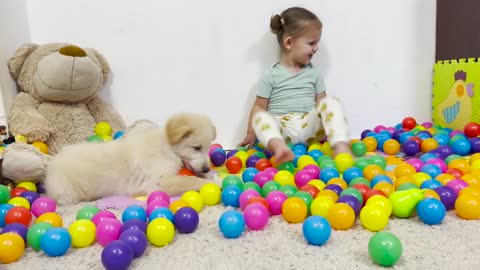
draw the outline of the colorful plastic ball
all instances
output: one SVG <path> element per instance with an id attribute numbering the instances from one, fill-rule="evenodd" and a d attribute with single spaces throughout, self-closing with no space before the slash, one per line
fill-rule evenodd
<path id="1" fill-rule="evenodd" d="M 378 232 L 372 236 L 369 241 L 368 246 L 369 255 L 376 264 L 383 266 L 391 266 L 397 263 L 401 257 L 403 250 L 402 245 L 399 239 L 393 234 L 389 232 Z"/>
<path id="2" fill-rule="evenodd" d="M 416 120 L 412 117 L 407 117 L 402 120 L 402 127 L 407 130 L 410 130 L 416 127 L 417 125 L 417 124 Z"/>
<path id="3" fill-rule="evenodd" d="M 441 168 L 439 166 L 432 164 L 426 164 L 422 167 L 421 171 L 429 175 L 432 179 L 441 174 L 442 172 Z"/>
<path id="4" fill-rule="evenodd" d="M 298 190 L 301 191 L 305 192 L 309 194 L 310 194 L 312 198 L 315 198 L 318 194 L 320 190 L 315 186 L 310 184 L 307 184 Z"/>
<path id="5" fill-rule="evenodd" d="M 321 180 L 325 183 L 327 183 L 330 179 L 335 178 L 340 176 L 338 171 L 336 169 L 332 168 L 326 168 L 322 170 L 320 174 L 320 180 Z"/>
<path id="6" fill-rule="evenodd" d="M 447 186 L 454 190 L 457 195 L 458 195 L 460 191 L 468 186 L 468 183 L 460 179 L 456 179 L 449 182 L 448 182 L 446 186 Z"/>
<path id="7" fill-rule="evenodd" d="M 32 203 L 39 198 L 40 198 L 40 196 L 37 192 L 31 191 L 25 191 L 27 192 L 23 192 L 20 196 L 26 199 L 29 203 L 30 205 L 34 204 Z"/>
<path id="8" fill-rule="evenodd" d="M 456 213 L 460 218 L 468 220 L 475 220 L 480 218 L 480 197 L 476 196 L 472 194 L 461 194 L 463 195 L 459 196 L 455 203 L 455 209 Z"/>
<path id="9" fill-rule="evenodd" d="M 147 218 L 145 209 L 143 207 L 136 205 L 133 205 L 129 206 L 123 211 L 122 216 L 122 222 L 125 222 L 131 219 L 139 219 L 145 222 L 146 222 Z"/>
<path id="10" fill-rule="evenodd" d="M 443 186 L 439 187 L 434 190 L 440 197 L 441 201 L 444 205 L 447 211 L 452 210 L 455 206 L 455 202 L 457 199 L 457 195 L 454 190 L 447 186 Z"/>
<path id="11" fill-rule="evenodd" d="M 262 172 L 266 174 L 267 175 L 269 180 L 272 180 L 275 175 L 279 172 L 279 170 L 273 167 L 269 167 L 262 171 Z"/>
<path id="12" fill-rule="evenodd" d="M 480 137 L 474 137 L 469 140 L 471 147 L 470 153 L 471 152 L 472 153 L 479 153 L 480 151 Z"/>
<path id="13" fill-rule="evenodd" d="M 432 198 L 425 198 L 418 203 L 416 207 L 416 211 L 419 218 L 422 222 L 428 225 L 435 225 L 440 224 L 443 220 L 446 214 L 446 209 L 442 202 L 436 199 Z"/>
<path id="14" fill-rule="evenodd" d="M 474 137 L 478 137 L 480 134 L 480 124 L 474 122 L 470 122 L 464 126 L 464 133 L 467 137 L 471 138 Z"/>
<path id="15" fill-rule="evenodd" d="M 257 162 L 261 159 L 261 157 L 257 155 L 253 155 L 249 156 L 246 160 L 246 167 L 249 168 L 253 168 L 257 169 L 255 167 Z"/>
<path id="16" fill-rule="evenodd" d="M 259 187 L 262 188 L 264 184 L 271 180 L 272 180 L 273 177 L 270 177 L 270 176 L 267 172 L 263 171 L 259 171 L 254 177 L 253 182 L 257 184 L 258 184 Z"/>
<path id="17" fill-rule="evenodd" d="M 272 167 L 272 165 L 268 158 L 262 158 L 258 160 L 255 166 L 260 172 L 265 170 L 267 168 Z"/>
<path id="18" fill-rule="evenodd" d="M 233 157 L 228 158 L 225 163 L 227 169 L 229 173 L 234 174 L 239 173 L 243 166 L 241 159 L 235 156 L 231 156 Z"/>
<path id="19" fill-rule="evenodd" d="M 353 166 L 355 161 L 351 155 L 347 153 L 339 153 L 334 159 L 335 162 L 337 166 L 339 172 L 342 173 L 349 168 Z"/>
<path id="20" fill-rule="evenodd" d="M 131 246 L 123 241 L 117 240 L 108 244 L 102 251 L 101 255 L 101 259 L 102 263 L 106 270 L 127 270 L 130 266 L 133 260 L 134 256 Z"/>
<path id="21" fill-rule="evenodd" d="M 280 215 L 282 212 L 282 206 L 284 202 L 288 197 L 287 196 L 284 192 L 277 190 L 270 192 L 266 197 L 267 202 L 269 207 L 269 212 L 273 215 Z"/>
<path id="22" fill-rule="evenodd" d="M 37 192 L 37 188 L 36 184 L 30 181 L 24 181 L 26 182 L 22 182 L 16 185 L 18 186 L 15 187 L 21 187 L 25 188 L 29 191 Z"/>
<path id="23" fill-rule="evenodd" d="M 15 233 L 21 236 L 26 243 L 27 241 L 27 235 L 28 229 L 26 225 L 19 223 L 12 223 L 6 226 L 1 230 L 1 234 L 8 233 Z"/>
<path id="24" fill-rule="evenodd" d="M 122 131 L 118 131 L 114 134 L 113 138 L 114 140 L 118 140 L 120 138 L 124 135 L 124 132 Z"/>
<path id="25" fill-rule="evenodd" d="M 60 215 L 57 214 L 52 212 L 47 212 L 38 217 L 35 221 L 37 223 L 42 222 L 46 222 L 50 223 L 55 227 L 62 227 L 63 225 L 63 220 Z"/>
<path id="26" fill-rule="evenodd" d="M 371 137 L 367 137 L 363 139 L 362 142 L 366 145 L 368 153 L 369 152 L 373 152 L 377 148 L 378 144 L 377 140 L 375 138 Z"/>
<path id="27" fill-rule="evenodd" d="M 218 222 L 221 233 L 227 238 L 237 238 L 242 234 L 245 229 L 245 220 L 243 216 L 239 211 L 233 210 L 228 210 L 223 213 L 220 217 Z"/>
<path id="28" fill-rule="evenodd" d="M 327 218 L 333 228 L 337 230 L 346 230 L 352 227 L 355 221 L 355 215 L 354 211 L 352 207 L 344 203 L 336 203 L 330 207 L 327 214 Z"/>
<path id="29" fill-rule="evenodd" d="M 67 229 L 63 228 L 50 228 L 41 236 L 40 240 L 40 244 L 41 248 L 47 255 L 52 257 L 63 256 L 67 252 L 71 245 L 71 237 Z"/>
<path id="30" fill-rule="evenodd" d="M 25 188 L 21 187 L 15 187 L 17 188 L 13 188 L 10 192 L 11 198 L 18 197 L 23 193 L 27 191 L 29 191 Z"/>
<path id="31" fill-rule="evenodd" d="M 68 231 L 71 237 L 72 246 L 79 248 L 87 247 L 91 245 L 95 242 L 96 232 L 96 228 L 94 223 L 90 220 L 82 219 L 83 220 L 78 220 L 74 222 L 69 226 Z"/>
<path id="32" fill-rule="evenodd" d="M 428 179 L 430 180 L 425 180 L 425 181 L 421 183 L 420 188 L 423 189 L 431 189 L 433 190 L 443 185 L 442 184 L 440 181 L 439 181 L 435 179 Z"/>
<path id="33" fill-rule="evenodd" d="M 216 167 L 222 166 L 225 163 L 226 159 L 226 153 L 223 149 L 219 148 L 213 150 L 210 155 L 210 160 L 212 164 Z"/>
<path id="34" fill-rule="evenodd" d="M 439 167 L 442 173 L 446 171 L 447 169 L 447 165 L 442 159 L 438 158 L 432 158 L 427 161 L 426 164 L 431 164 L 435 165 Z"/>
<path id="35" fill-rule="evenodd" d="M 308 172 L 304 170 L 301 170 L 297 172 L 294 177 L 295 185 L 299 188 L 303 187 L 305 185 L 310 181 L 316 178 Z M 289 184 L 294 184 L 292 183 L 286 183 Z"/>
<path id="36" fill-rule="evenodd" d="M 386 211 L 380 205 L 371 203 L 361 209 L 360 214 L 360 219 L 362 226 L 369 230 L 374 232 L 383 230 L 387 225 L 389 220 L 389 216 Z"/>
<path id="37" fill-rule="evenodd" d="M 196 191 L 193 190 L 185 192 L 181 197 L 181 200 L 183 200 L 187 202 L 195 211 L 199 212 L 203 209 L 204 205 L 203 199 L 200 193 Z"/>
<path id="38" fill-rule="evenodd" d="M 96 135 L 100 136 L 103 135 L 110 135 L 112 131 L 111 127 L 108 123 L 104 122 L 98 122 L 95 127 L 95 131 Z"/>
<path id="39" fill-rule="evenodd" d="M 96 227 L 96 240 L 100 245 L 105 246 L 109 243 L 115 240 L 118 240 L 120 233 L 120 232 L 122 225 L 120 221 L 116 219 L 105 219 L 101 221 L 100 221 Z"/>
<path id="40" fill-rule="evenodd" d="M 293 196 L 298 190 L 297 188 L 291 185 L 283 185 L 285 186 L 281 186 L 279 190 L 280 191 L 284 192 L 287 196 L 289 198 Z"/>
<path id="41" fill-rule="evenodd" d="M 147 238 L 152 245 L 159 247 L 165 246 L 173 240 L 175 233 L 175 229 L 173 223 L 169 220 L 165 218 L 157 218 L 152 221 L 148 224 L 146 232 Z"/>
<path id="42" fill-rule="evenodd" d="M 324 196 L 320 196 L 315 198 L 312 202 L 310 206 L 310 209 L 312 216 L 321 216 L 326 218 L 330 207 L 336 203 L 330 198 Z"/>
<path id="43" fill-rule="evenodd" d="M 0 235 L 0 263 L 5 264 L 17 261 L 23 255 L 25 247 L 25 243 L 21 236 L 15 233 L 5 233 Z"/>
<path id="44" fill-rule="evenodd" d="M 372 188 L 377 184 L 381 182 L 386 182 L 392 184 L 394 184 L 393 183 L 390 177 L 386 176 L 388 175 L 378 174 L 380 175 L 377 175 L 372 179 L 370 183 L 370 187 Z"/>
<path id="45" fill-rule="evenodd" d="M 282 186 L 285 185 L 294 185 L 295 183 L 294 176 L 290 171 L 282 170 L 281 170 L 274 175 L 273 180 L 277 183 Z M 265 181 L 264 185 L 269 182 L 270 181 L 266 182 Z"/>
<path id="46" fill-rule="evenodd" d="M 180 201 L 179 203 L 172 202 L 173 206 L 172 205 L 164 200 L 159 198 L 148 203 L 147 204 L 146 211 L 146 215 L 149 216 L 150 216 L 153 211 L 158 208 L 164 207 L 169 208 L 172 206 L 171 208 L 176 207 L 178 207 L 180 203 L 184 201 L 182 200 L 177 200 Z M 93 219 L 92 222 L 93 220 L 95 224 L 95 222 Z M 112 217 L 115 218 L 115 216 Z"/>
<path id="47" fill-rule="evenodd" d="M 12 204 L 11 205 L 23 207 L 30 210 L 30 204 L 28 200 L 22 197 L 18 196 L 16 197 L 12 197 L 8 202 L 8 204 Z"/>
<path id="48" fill-rule="evenodd" d="M 358 177 L 362 177 L 363 175 L 362 171 L 360 168 L 356 167 L 352 167 L 348 169 L 343 173 L 343 178 L 347 183 L 348 185 L 354 178 Z"/>
<path id="49" fill-rule="evenodd" d="M 401 147 L 402 151 L 403 152 L 408 156 L 415 156 L 420 150 L 420 146 L 417 142 L 412 140 L 409 140 L 404 143 L 403 143 Z"/>
<path id="50" fill-rule="evenodd" d="M 308 243 L 312 245 L 316 245 L 320 246 L 327 242 L 330 237 L 331 233 L 331 228 L 330 224 L 327 219 L 321 216 L 309 216 L 304 222 L 302 227 L 302 231 L 305 238 Z"/>
<path id="51" fill-rule="evenodd" d="M 329 184 L 325 186 L 324 190 L 330 190 L 334 192 L 339 196 L 340 196 L 340 195 L 343 190 L 341 186 L 339 185 L 333 184 Z"/>
<path id="52" fill-rule="evenodd" d="M 10 191 L 8 187 L 3 185 L 0 185 L 0 205 L 3 204 L 7 203 L 10 198 Z"/>
<path id="53" fill-rule="evenodd" d="M 30 211 L 24 207 L 20 206 L 16 206 L 10 209 L 9 209 L 5 216 L 4 221 L 6 225 L 14 223 L 20 223 L 28 227 L 32 219 L 32 216 Z"/>
<path id="54" fill-rule="evenodd" d="M 469 152 L 470 154 L 471 146 L 471 145 L 468 139 L 462 138 L 459 139 L 453 142 L 451 146 L 455 153 L 462 156 L 467 155 Z"/>
<path id="55" fill-rule="evenodd" d="M 231 174 L 233 175 L 227 175 L 222 181 L 222 188 L 224 189 L 229 186 L 234 185 L 240 188 L 241 189 L 243 189 L 243 182 L 240 178 L 239 176 L 235 175 Z"/>
<path id="56" fill-rule="evenodd" d="M 154 209 L 150 214 L 148 219 L 151 221 L 157 218 L 166 218 L 170 220 L 172 223 L 174 220 L 174 215 L 172 211 L 169 208 L 165 207 L 161 207 Z M 145 223 L 144 221 L 141 222 Z"/>
<path id="57" fill-rule="evenodd" d="M 238 186 L 232 185 L 224 188 L 221 195 L 222 203 L 226 206 L 239 207 L 239 198 L 242 192 L 242 191 Z"/>
<path id="58" fill-rule="evenodd" d="M 188 234 L 188 233 L 192 233 L 197 227 L 199 223 L 199 216 L 197 211 L 191 207 L 183 207 L 176 212 L 174 216 L 174 222 L 175 228 L 179 231 L 177 232 Z"/>
<path id="59" fill-rule="evenodd" d="M 40 197 L 32 204 L 31 209 L 32 212 L 35 217 L 38 217 L 43 214 L 49 212 L 55 212 L 56 208 L 56 201 L 49 197 Z"/>
<path id="60" fill-rule="evenodd" d="M 121 229 L 121 233 L 129 229 L 134 229 L 142 231 L 144 234 L 146 231 L 147 225 L 146 223 L 141 221 L 142 220 L 135 219 L 131 219 L 133 220 L 128 220 L 127 222 L 123 223 Z M 172 214 L 172 220 L 173 218 L 173 212 Z"/>
<path id="61" fill-rule="evenodd" d="M 303 170 L 304 171 L 305 171 L 311 175 L 312 175 L 314 179 L 318 179 L 320 174 L 321 169 L 320 171 L 320 167 L 314 164 L 310 164 L 306 166 L 305 166 Z"/>
<path id="62" fill-rule="evenodd" d="M 31 226 L 28 231 L 27 234 L 27 239 L 28 245 L 34 249 L 34 250 L 38 251 L 41 249 L 40 242 L 42 236 L 48 229 L 53 228 L 53 225 L 47 222 L 40 222 L 42 223 L 37 223 Z"/>
<path id="63" fill-rule="evenodd" d="M 426 138 L 421 144 L 421 150 L 425 153 L 429 152 L 437 148 L 438 148 L 439 144 L 438 143 L 435 139 L 431 138 Z"/>
<path id="64" fill-rule="evenodd" d="M 184 207 L 190 207 L 190 205 L 185 201 L 181 199 L 179 199 L 175 201 L 171 202 L 168 208 L 172 211 L 173 215 L 174 214 L 180 209 Z"/>
<path id="65" fill-rule="evenodd" d="M 134 229 L 130 229 L 125 231 L 120 235 L 119 240 L 124 242 L 128 244 L 131 248 L 133 252 L 133 258 L 138 258 L 143 255 L 148 245 L 148 241 L 146 236 L 145 233 L 139 230 Z"/>
<path id="66" fill-rule="evenodd" d="M 284 202 L 282 206 L 282 215 L 286 221 L 287 221 L 291 223 L 298 223 L 303 222 L 306 217 L 307 217 L 308 211 L 307 205 L 305 201 L 303 199 L 296 197 L 291 197 L 284 201 Z"/>
<path id="67" fill-rule="evenodd" d="M 1 204 L 0 207 L 0 228 L 4 227 L 6 225 L 5 222 L 5 217 L 8 211 L 14 207 L 13 205 L 7 204 Z"/>
<path id="68" fill-rule="evenodd" d="M 239 197 L 239 205 L 242 210 L 246 208 L 248 200 L 253 197 L 261 197 L 260 192 L 259 194 L 256 190 L 250 189 L 252 190 L 246 190 L 241 193 Z"/>
<path id="69" fill-rule="evenodd" d="M 370 162 L 370 164 L 377 165 L 384 170 L 386 168 L 387 164 L 386 160 L 383 156 L 379 155 L 373 155 L 368 158 Z"/>
<path id="70" fill-rule="evenodd" d="M 363 197 L 362 193 L 358 190 L 352 187 L 349 187 L 345 189 L 340 193 L 340 196 L 351 195 L 355 197 L 359 200 L 361 206 L 362 204 L 363 206 Z"/>
<path id="71" fill-rule="evenodd" d="M 386 154 L 391 155 L 395 155 L 399 152 L 400 148 L 400 145 L 398 141 L 394 139 L 387 139 L 383 145 L 383 150 Z"/>
<path id="72" fill-rule="evenodd" d="M 203 201 L 205 205 L 210 206 L 217 205 L 220 201 L 221 195 L 221 191 L 220 187 L 213 183 L 205 183 L 200 189 L 200 194 L 202 197 Z"/>
<path id="73" fill-rule="evenodd" d="M 84 219 L 88 220 L 92 220 L 95 215 L 96 214 L 100 211 L 97 207 L 93 206 L 87 206 L 83 207 L 78 211 L 76 216 L 76 220 L 80 220 Z"/>
<path id="74" fill-rule="evenodd" d="M 245 208 L 243 213 L 245 221 L 246 226 L 251 230 L 261 230 L 267 225 L 269 218 L 269 214 L 267 208 L 266 208 L 262 205 L 258 203 L 253 203 L 251 204 L 250 204 Z"/>
<path id="75" fill-rule="evenodd" d="M 353 153 L 356 157 L 363 157 L 367 152 L 367 147 L 365 143 L 361 141 L 359 141 L 352 144 L 351 149 Z"/>
<path id="76" fill-rule="evenodd" d="M 243 171 L 242 175 L 242 179 L 244 183 L 253 181 L 253 180 L 255 176 L 259 171 L 254 167 L 248 167 Z"/>
<path id="77" fill-rule="evenodd" d="M 355 197 L 351 195 L 343 195 L 345 196 L 340 196 L 338 200 L 337 199 L 337 203 L 344 203 L 350 206 L 354 210 L 355 216 L 358 216 L 362 207 L 362 205 L 359 200 Z"/>

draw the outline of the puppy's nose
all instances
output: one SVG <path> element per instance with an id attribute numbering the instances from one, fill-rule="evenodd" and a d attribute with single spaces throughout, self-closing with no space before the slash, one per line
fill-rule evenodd
<path id="1" fill-rule="evenodd" d="M 202 170 L 203 173 L 208 173 L 210 169 L 209 167 L 203 167 Z"/>
<path id="2" fill-rule="evenodd" d="M 63 55 L 75 57 L 86 57 L 87 55 L 85 51 L 82 48 L 72 45 L 61 48 L 59 51 L 59 53 Z"/>

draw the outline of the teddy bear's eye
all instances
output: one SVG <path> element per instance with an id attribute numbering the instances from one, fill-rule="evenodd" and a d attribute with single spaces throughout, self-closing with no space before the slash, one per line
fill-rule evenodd
<path id="1" fill-rule="evenodd" d="M 193 146 L 192 148 L 196 151 L 201 151 L 202 147 L 200 146 Z"/>

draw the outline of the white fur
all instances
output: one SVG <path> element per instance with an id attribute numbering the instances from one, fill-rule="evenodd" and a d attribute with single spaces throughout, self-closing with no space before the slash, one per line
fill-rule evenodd
<path id="1" fill-rule="evenodd" d="M 204 175 L 202 171 L 209 167 L 210 163 L 208 153 L 209 148 L 215 138 L 215 127 L 207 117 L 186 113 L 181 113 L 171 117 L 163 128 L 150 123 L 137 125 L 122 138 L 118 140 L 101 143 L 83 143 L 64 147 L 48 164 L 45 186 L 47 195 L 57 200 L 59 204 L 71 204 L 83 201 L 89 201 L 108 196 L 126 196 L 145 195 L 156 190 L 163 190 L 172 196 L 179 195 L 188 190 L 197 190 L 209 180 L 193 176 L 177 176 L 178 171 L 185 165 L 198 175 Z"/>

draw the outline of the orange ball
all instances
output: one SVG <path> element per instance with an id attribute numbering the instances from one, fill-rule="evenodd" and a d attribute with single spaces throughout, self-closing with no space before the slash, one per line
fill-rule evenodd
<path id="1" fill-rule="evenodd" d="M 170 203 L 169 208 L 172 212 L 174 214 L 180 209 L 184 207 L 190 207 L 190 204 L 187 202 L 181 199 L 174 201 Z"/>
<path id="2" fill-rule="evenodd" d="M 191 170 L 185 167 L 183 168 L 181 168 L 178 173 L 178 175 L 185 176 L 193 176 L 194 174 Z"/>
<path id="3" fill-rule="evenodd" d="M 382 174 L 384 174 L 384 170 L 378 165 L 374 164 L 370 164 L 364 168 L 363 173 L 365 178 L 370 181 L 376 176 Z"/>
<path id="4" fill-rule="evenodd" d="M 415 166 L 414 168 L 413 165 L 407 163 L 403 163 L 399 165 L 394 169 L 395 175 L 395 177 L 398 178 L 404 176 L 413 176 L 416 172 Z"/>
<path id="5" fill-rule="evenodd" d="M 393 139 L 389 139 L 384 142 L 383 149 L 384 152 L 389 155 L 395 155 L 399 152 L 400 148 L 400 146 L 399 142 Z"/>
<path id="6" fill-rule="evenodd" d="M 235 174 L 241 171 L 241 170 L 243 166 L 242 162 L 240 158 L 236 156 L 230 156 L 226 161 L 225 165 L 230 174 Z"/>
<path id="7" fill-rule="evenodd" d="M 258 160 L 255 166 L 255 168 L 261 171 L 265 170 L 267 168 L 272 167 L 272 165 L 270 161 L 266 158 L 262 158 Z"/>
<path id="8" fill-rule="evenodd" d="M 461 176 L 460 179 L 463 180 L 470 185 L 478 185 L 480 182 L 480 178 L 478 176 L 471 173 L 469 173 Z"/>
<path id="9" fill-rule="evenodd" d="M 352 227 L 355 221 L 355 214 L 353 208 L 347 204 L 343 203 L 336 203 L 329 208 L 327 215 L 327 219 L 332 227 L 337 230 L 346 230 Z"/>
<path id="10" fill-rule="evenodd" d="M 393 185 L 387 182 L 379 182 L 372 188 L 384 192 L 387 197 L 392 193 L 396 190 L 395 189 Z"/>
<path id="11" fill-rule="evenodd" d="M 45 222 L 47 222 L 53 225 L 53 227 L 62 227 L 63 225 L 63 221 L 61 217 L 57 214 L 52 212 L 48 212 L 41 215 L 36 219 L 36 223 Z"/>
<path id="12" fill-rule="evenodd" d="M 372 152 L 375 151 L 378 145 L 378 143 L 375 138 L 371 137 L 367 137 L 363 139 L 363 143 L 366 145 L 367 149 L 368 152 Z"/>
<path id="13" fill-rule="evenodd" d="M 287 199 L 283 202 L 282 209 L 282 215 L 286 221 L 290 222 L 291 223 L 300 223 L 304 221 L 307 216 L 308 212 L 307 206 L 305 202 L 305 201 L 300 198 L 296 197 L 291 197 Z"/>
<path id="14" fill-rule="evenodd" d="M 435 139 L 431 138 L 427 138 L 420 144 L 422 152 L 427 153 L 430 151 L 435 149 L 438 148 L 438 143 Z"/>
<path id="15" fill-rule="evenodd" d="M 444 173 L 439 175 L 438 175 L 434 178 L 437 180 L 443 185 L 445 185 L 449 182 L 455 179 L 455 177 L 450 174 Z"/>
<path id="16" fill-rule="evenodd" d="M 340 178 L 336 177 L 337 178 L 331 178 L 327 183 L 327 185 L 334 184 L 338 185 L 342 187 L 342 189 L 346 189 L 348 186 L 348 185 L 345 180 L 344 180 Z"/>
<path id="17" fill-rule="evenodd" d="M 470 220 L 475 220 L 480 218 L 480 198 L 476 196 L 469 194 L 464 194 L 460 196 L 456 199 L 455 206 L 455 210 L 458 216 L 463 219 Z"/>
<path id="18" fill-rule="evenodd" d="M 321 197 L 326 197 L 330 198 L 333 202 L 337 202 L 337 201 L 339 197 L 335 191 L 327 189 L 323 189 L 325 190 L 321 190 L 317 195 L 316 198 Z"/>

